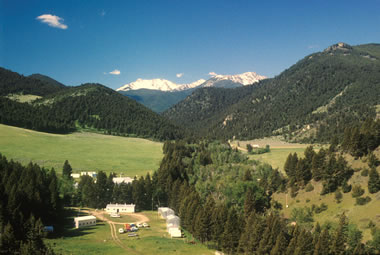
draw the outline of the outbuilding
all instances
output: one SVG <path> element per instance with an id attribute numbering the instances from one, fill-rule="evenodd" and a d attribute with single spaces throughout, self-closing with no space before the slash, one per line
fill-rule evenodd
<path id="1" fill-rule="evenodd" d="M 76 228 L 80 228 L 89 226 L 93 226 L 96 225 L 96 217 L 91 215 L 89 216 L 83 216 L 74 218 L 75 226 Z"/>
<path id="2" fill-rule="evenodd" d="M 106 207 L 106 212 L 111 213 L 134 213 L 135 211 L 135 205 L 133 204 L 108 204 Z"/>
<path id="3" fill-rule="evenodd" d="M 169 215 L 175 215 L 174 211 L 171 209 L 167 207 L 159 207 L 158 210 L 158 212 L 162 218 L 166 219 Z"/>
<path id="4" fill-rule="evenodd" d="M 182 237 L 182 233 L 180 229 L 178 228 L 169 228 L 168 233 L 169 231 L 169 235 L 173 238 L 173 237 L 176 238 L 180 238 Z"/>

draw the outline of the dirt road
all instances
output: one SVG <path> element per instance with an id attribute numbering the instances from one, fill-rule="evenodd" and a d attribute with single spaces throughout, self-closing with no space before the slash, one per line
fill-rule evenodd
<path id="1" fill-rule="evenodd" d="M 137 251 L 126 246 L 120 239 L 118 230 L 115 224 L 125 224 L 118 222 L 114 222 L 108 219 L 103 215 L 104 211 L 87 210 L 83 210 L 83 211 L 93 215 L 103 221 L 108 223 L 110 226 L 111 236 L 114 242 L 120 247 L 126 251 L 133 254 L 144 254 Z M 128 214 L 124 214 L 133 217 L 139 220 L 139 222 L 145 222 L 149 221 L 149 218 L 144 215 L 136 213 L 132 213 Z"/>

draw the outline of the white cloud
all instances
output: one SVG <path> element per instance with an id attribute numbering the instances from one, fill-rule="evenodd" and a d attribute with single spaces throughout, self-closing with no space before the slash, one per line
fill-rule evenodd
<path id="1" fill-rule="evenodd" d="M 209 75 L 212 76 L 216 76 L 218 75 L 214 72 L 209 72 Z"/>
<path id="2" fill-rule="evenodd" d="M 54 27 L 62 29 L 66 29 L 69 27 L 61 22 L 65 21 L 64 20 L 63 18 L 53 15 L 49 14 L 44 14 L 39 16 L 35 19 L 42 21 L 40 22 L 45 23 L 52 27 Z"/>
<path id="3" fill-rule="evenodd" d="M 177 79 L 178 78 L 181 78 L 184 74 L 185 73 L 180 73 L 176 74 Z"/>
<path id="4" fill-rule="evenodd" d="M 103 9 L 100 14 L 100 16 L 104 17 L 106 14 L 106 13 Z"/>
<path id="5" fill-rule="evenodd" d="M 120 73 L 120 70 L 116 69 L 110 72 L 109 73 L 109 74 L 116 75 L 120 75 L 121 71 Z"/>

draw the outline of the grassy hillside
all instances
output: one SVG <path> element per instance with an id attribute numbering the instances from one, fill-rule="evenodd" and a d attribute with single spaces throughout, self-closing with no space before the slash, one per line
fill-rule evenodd
<path id="1" fill-rule="evenodd" d="M 234 141 L 230 143 L 233 148 L 238 145 L 238 149 L 246 153 L 246 148 L 247 144 L 255 145 L 259 145 L 261 148 L 265 148 L 266 144 L 270 146 L 270 152 L 262 154 L 249 155 L 249 159 L 252 159 L 264 162 L 270 164 L 273 168 L 277 168 L 284 173 L 283 170 L 284 164 L 289 154 L 296 152 L 299 156 L 303 157 L 303 153 L 308 144 L 290 143 L 285 142 L 275 137 L 271 138 L 258 139 L 247 141 Z"/>
<path id="2" fill-rule="evenodd" d="M 50 168 L 53 167 L 60 173 L 65 159 L 69 160 L 74 172 L 85 171 L 97 171 L 102 170 L 108 172 L 115 171 L 113 172 L 122 173 L 127 176 L 142 175 L 157 169 L 162 156 L 162 144 L 148 140 L 136 138 L 128 138 L 89 133 L 75 133 L 66 135 L 62 135 L 43 133 L 4 125 L 0 125 L 0 152 L 8 158 L 19 162 L 23 164 L 27 164 L 31 161 L 37 163 L 41 166 Z"/>

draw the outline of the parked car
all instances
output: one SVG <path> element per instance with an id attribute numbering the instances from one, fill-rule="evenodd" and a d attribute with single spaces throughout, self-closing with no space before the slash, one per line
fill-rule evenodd
<path id="1" fill-rule="evenodd" d="M 131 230 L 133 232 L 137 232 L 138 230 L 138 228 L 136 227 L 132 227 Z"/>
<path id="2" fill-rule="evenodd" d="M 142 223 L 138 223 L 137 226 L 138 228 L 142 228 L 143 226 L 143 224 Z"/>
<path id="3" fill-rule="evenodd" d="M 149 224 L 144 222 L 143 225 L 143 227 L 149 227 Z"/>
<path id="4" fill-rule="evenodd" d="M 123 228 L 119 228 L 119 233 L 121 234 L 125 232 Z"/>

